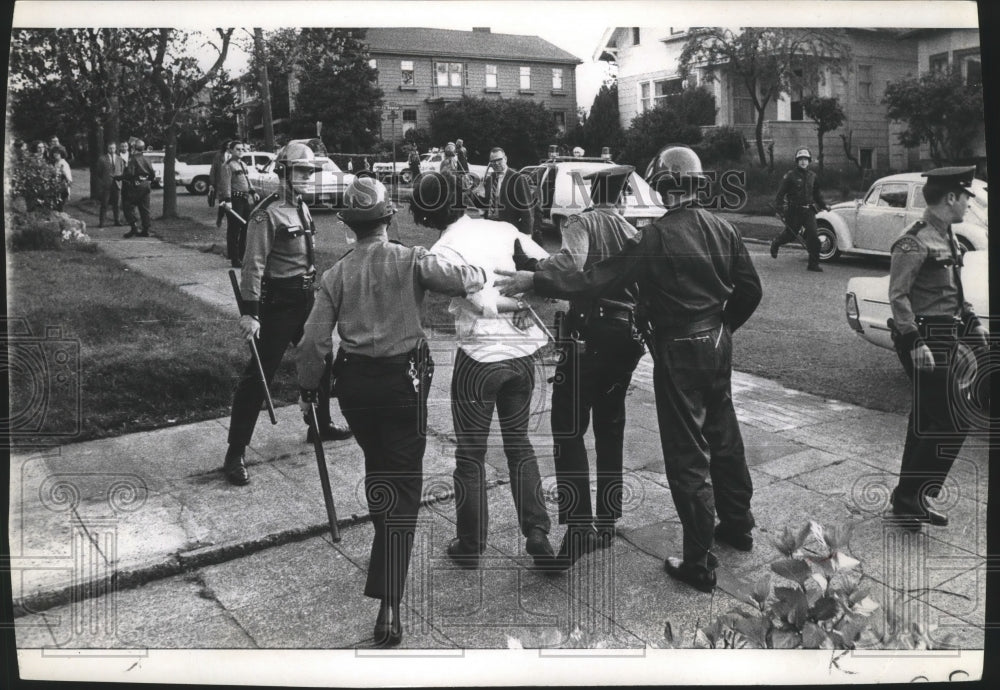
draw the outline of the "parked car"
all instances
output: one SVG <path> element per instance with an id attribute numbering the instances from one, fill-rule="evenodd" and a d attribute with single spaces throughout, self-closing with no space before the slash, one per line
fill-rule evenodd
<path id="1" fill-rule="evenodd" d="M 382 161 L 380 162 L 374 162 L 371 167 L 372 171 L 378 179 L 384 182 L 390 182 L 394 176 L 398 176 L 399 181 L 405 184 L 409 184 L 412 180 L 412 175 L 407 161 Z"/>
<path id="2" fill-rule="evenodd" d="M 177 170 L 178 184 L 183 184 L 192 195 L 203 195 L 207 194 L 210 183 L 211 165 L 218 151 L 208 151 L 184 156 L 177 163 Z M 253 151 L 246 154 L 241 158 L 250 172 L 250 168 L 259 168 L 265 166 L 274 159 L 275 154 L 263 151 Z"/>
<path id="3" fill-rule="evenodd" d="M 165 151 L 157 151 L 145 150 L 142 156 L 150 163 L 157 177 L 152 181 L 151 186 L 158 189 L 162 186 L 162 182 L 164 178 L 164 169 Z M 176 172 L 175 168 L 175 179 L 177 179 Z"/>
<path id="4" fill-rule="evenodd" d="M 420 156 L 420 173 L 433 172 L 439 172 L 441 163 L 444 159 L 444 151 L 437 149 L 432 150 Z M 469 173 L 474 177 L 470 179 L 468 186 L 471 189 L 479 189 L 488 170 L 487 166 L 469 163 Z"/>
<path id="5" fill-rule="evenodd" d="M 852 329 L 868 342 L 883 348 L 893 349 L 887 321 L 892 315 L 888 297 L 889 285 L 889 275 L 880 278 L 868 277 L 854 277 L 849 280 L 845 300 L 846 318 Z M 967 251 L 963 257 L 962 280 L 965 296 L 977 314 L 989 315 L 989 251 Z M 984 326 L 988 327 L 987 319 L 983 319 Z"/>
<path id="6" fill-rule="evenodd" d="M 584 176 L 601 168 L 616 165 L 611 159 L 598 158 L 561 157 L 556 155 L 533 166 L 526 166 L 520 171 L 529 177 L 537 201 L 539 221 L 550 224 L 561 233 L 563 227 L 569 217 L 585 210 L 591 203 L 590 180 L 583 180 Z M 638 229 L 661 217 L 666 212 L 659 195 L 640 175 L 633 172 L 625 189 L 624 218 Z"/>
<path id="7" fill-rule="evenodd" d="M 926 207 L 922 192 L 926 179 L 918 173 L 905 173 L 887 176 L 874 182 L 863 199 L 835 204 L 831 209 L 817 214 L 817 229 L 821 245 L 819 258 L 822 262 L 835 259 L 842 253 L 879 255 L 888 256 L 893 242 L 912 223 L 921 218 Z M 988 246 L 988 198 L 985 182 L 975 179 L 971 188 L 975 196 L 970 202 L 965 221 L 952 226 L 957 240 L 965 250 L 986 250 Z"/>
<path id="8" fill-rule="evenodd" d="M 342 207 L 344 193 L 355 178 L 353 174 L 342 171 L 330 158 L 323 156 L 316 156 L 316 161 L 322 163 L 322 169 L 313 172 L 308 180 L 301 183 L 296 183 L 295 190 L 310 206 L 329 207 Z M 262 166 L 247 166 L 251 183 L 263 196 L 279 190 L 281 182 L 276 170 L 274 155 Z M 250 155 L 256 155 L 262 152 L 255 152 Z"/>

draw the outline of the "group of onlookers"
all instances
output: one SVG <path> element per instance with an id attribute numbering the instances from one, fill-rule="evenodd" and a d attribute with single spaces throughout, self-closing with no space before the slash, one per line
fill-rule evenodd
<path id="1" fill-rule="evenodd" d="M 100 195 L 99 227 L 104 227 L 108 208 L 112 211 L 115 226 L 121 226 L 119 208 L 131 229 L 123 237 L 148 236 L 151 224 L 150 213 L 150 189 L 156 174 L 148 160 L 144 156 L 145 144 L 141 139 L 134 138 L 116 143 L 110 142 L 96 164 L 97 187 Z"/>
<path id="2" fill-rule="evenodd" d="M 29 144 L 21 140 L 16 140 L 13 146 L 15 159 L 19 162 L 32 160 L 52 167 L 60 183 L 60 198 L 56 209 L 61 211 L 70 194 L 73 179 L 66 149 L 60 144 L 58 136 L 53 135 L 47 141 L 37 140 Z"/>

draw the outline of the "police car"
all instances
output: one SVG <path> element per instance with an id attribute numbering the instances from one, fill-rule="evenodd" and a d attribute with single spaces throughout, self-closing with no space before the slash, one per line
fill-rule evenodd
<path id="1" fill-rule="evenodd" d="M 549 224 L 561 233 L 568 218 L 583 211 L 591 205 L 590 181 L 582 178 L 600 169 L 616 165 L 606 152 L 600 157 L 571 157 L 551 155 L 537 165 L 523 167 L 520 172 L 528 177 L 536 198 L 538 222 Z M 627 221 L 637 228 L 650 224 L 666 212 L 659 195 L 643 178 L 633 172 L 624 190 L 625 201 L 624 216 Z"/>
<path id="2" fill-rule="evenodd" d="M 294 184 L 296 192 L 302 196 L 305 202 L 311 206 L 328 207 L 342 207 L 344 194 L 355 178 L 354 174 L 342 171 L 331 159 L 325 156 L 316 156 L 316 162 L 322 164 L 322 169 L 312 172 L 309 179 Z M 249 178 L 254 188 L 264 196 L 277 191 L 280 187 L 281 181 L 275 169 L 276 165 L 272 154 L 261 166 L 248 167 Z"/>

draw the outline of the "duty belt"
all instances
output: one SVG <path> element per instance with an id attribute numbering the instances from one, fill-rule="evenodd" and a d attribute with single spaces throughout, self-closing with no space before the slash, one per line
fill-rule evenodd
<path id="1" fill-rule="evenodd" d="M 946 337 L 957 338 L 962 330 L 963 322 L 961 318 L 956 316 L 938 315 L 917 315 L 915 318 L 915 323 L 922 338 Z"/>
<path id="2" fill-rule="evenodd" d="M 250 191 L 232 191 L 232 198 L 246 198 L 250 195 Z"/>
<path id="3" fill-rule="evenodd" d="M 654 329 L 657 339 L 674 339 L 689 336 L 704 331 L 720 327 L 722 323 L 722 313 L 717 313 L 694 322 L 666 325 L 659 323 L 654 324 Z"/>
<path id="4" fill-rule="evenodd" d="M 261 282 L 261 289 L 270 291 L 287 290 L 307 290 L 311 289 L 315 281 L 315 274 L 310 273 L 290 278 L 272 278 L 264 277 Z"/>

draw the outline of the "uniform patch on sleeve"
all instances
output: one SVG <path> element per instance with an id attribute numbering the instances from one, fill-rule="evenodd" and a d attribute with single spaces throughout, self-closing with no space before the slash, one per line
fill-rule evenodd
<path id="1" fill-rule="evenodd" d="M 921 247 L 920 243 L 915 238 L 908 236 L 904 236 L 896 241 L 893 248 L 903 252 L 913 252 L 920 251 Z"/>
<path id="2" fill-rule="evenodd" d="M 254 212 L 250 219 L 251 222 L 263 223 L 267 223 L 268 213 L 264 210 L 259 210 Z"/>

